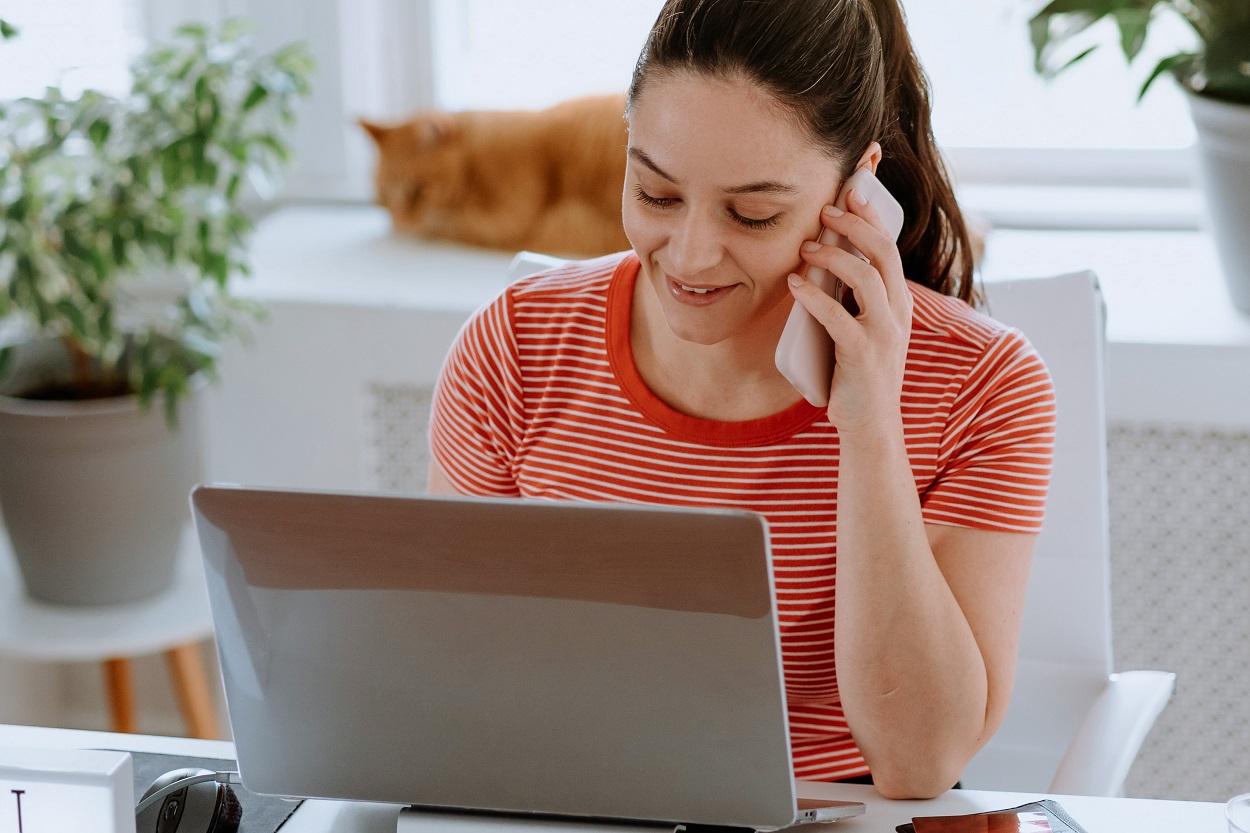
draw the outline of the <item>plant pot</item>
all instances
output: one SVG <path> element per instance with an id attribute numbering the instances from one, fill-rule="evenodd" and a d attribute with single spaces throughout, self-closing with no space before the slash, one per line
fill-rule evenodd
<path id="1" fill-rule="evenodd" d="M 14 365 L 0 390 L 0 509 L 28 594 L 37 599 L 67 605 L 98 605 L 131 602 L 157 594 L 172 584 L 180 535 L 189 518 L 187 493 L 202 479 L 200 401 L 205 379 L 197 379 L 180 403 L 177 430 L 169 430 L 159 398 L 145 413 L 134 395 L 81 401 L 43 401 L 15 397 L 41 383 L 68 379 L 69 358 L 56 339 L 23 343 L 15 352 Z"/>
<path id="2" fill-rule="evenodd" d="M 1200 176 L 1209 219 L 1228 289 L 1235 308 L 1250 315 L 1250 225 L 1250 105 L 1230 103 L 1195 94 L 1187 89 L 1186 94 L 1199 139 L 1198 143 Z"/>

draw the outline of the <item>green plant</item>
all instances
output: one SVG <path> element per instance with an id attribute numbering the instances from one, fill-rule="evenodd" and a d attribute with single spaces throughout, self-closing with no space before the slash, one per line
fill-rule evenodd
<path id="1" fill-rule="evenodd" d="M 1052 0 L 1030 19 L 1030 33 L 1035 55 L 1035 70 L 1048 79 L 1076 63 L 1098 48 L 1097 42 L 1066 58 L 1059 55 L 1094 24 L 1106 18 L 1113 19 L 1118 28 L 1121 48 L 1130 65 L 1140 53 L 1152 23 L 1161 12 L 1179 15 L 1197 35 L 1199 46 L 1193 51 L 1178 52 L 1160 60 L 1147 77 L 1138 94 L 1139 101 L 1158 77 L 1167 71 L 1196 93 L 1233 102 L 1250 104 L 1250 0 Z"/>
<path id="2" fill-rule="evenodd" d="M 35 335 L 61 338 L 74 361 L 73 385 L 41 398 L 81 398 L 136 393 L 145 408 L 160 393 L 170 425 L 176 424 L 177 403 L 197 372 L 214 378 L 221 342 L 246 331 L 244 323 L 263 313 L 258 305 L 231 295 L 231 280 L 249 272 L 246 247 L 253 227 L 242 202 L 248 183 L 261 192 L 272 174 L 291 157 L 288 142 L 297 97 L 308 94 L 312 63 L 303 45 L 293 44 L 266 55 L 255 55 L 242 22 L 231 20 L 215 30 L 198 25 L 180 27 L 171 42 L 146 51 L 132 66 L 132 92 L 119 98 L 91 90 L 71 99 L 52 87 L 41 97 L 7 101 L 0 106 L 0 319 L 16 315 Z M 181 288 L 154 314 L 135 321 L 131 288 L 145 277 L 160 274 L 181 278 Z M 0 377 L 16 346 L 0 347 Z M 7 38 L 14 30 L 5 23 L 0 28 Z"/>

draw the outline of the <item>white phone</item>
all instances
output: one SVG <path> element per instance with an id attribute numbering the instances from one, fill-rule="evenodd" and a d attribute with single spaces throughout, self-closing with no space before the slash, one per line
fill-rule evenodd
<path id="1" fill-rule="evenodd" d="M 779 371 L 814 407 L 827 407 L 835 359 L 835 345 L 826 328 L 818 322 L 796 300 L 776 348 L 775 363 Z M 868 168 L 858 170 L 847 179 L 833 204 L 845 211 L 848 191 L 852 189 L 866 195 L 892 240 L 897 241 L 905 216 L 901 206 Z M 852 292 L 841 280 L 827 271 L 809 264 L 804 271 L 804 276 L 838 301 L 855 316 L 859 311 Z M 823 226 L 818 242 L 834 245 L 862 258 L 862 253 L 843 236 Z"/>

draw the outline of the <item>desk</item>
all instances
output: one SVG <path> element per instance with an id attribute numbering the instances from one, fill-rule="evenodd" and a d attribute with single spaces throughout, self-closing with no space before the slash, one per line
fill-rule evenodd
<path id="1" fill-rule="evenodd" d="M 1191 802 L 1063 796 L 1054 796 L 1089 833 L 1226 833 L 1223 804 Z M 862 801 L 868 806 L 865 816 L 818 828 L 829 833 L 892 833 L 896 825 L 909 821 L 914 816 L 970 813 L 1015 806 L 1044 796 L 1033 794 L 975 791 L 951 791 L 932 801 L 894 801 L 883 799 L 869 786 L 799 782 L 801 796 Z M 0 725 L 0 747 L 75 748 L 110 748 L 194 756 L 234 758 L 233 744 L 229 742 L 5 725 Z M 393 805 L 308 800 L 282 828 L 283 833 L 393 833 L 399 808 Z"/>

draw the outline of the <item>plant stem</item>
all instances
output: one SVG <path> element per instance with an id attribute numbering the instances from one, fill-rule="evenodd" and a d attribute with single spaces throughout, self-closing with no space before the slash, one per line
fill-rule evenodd
<path id="1" fill-rule="evenodd" d="M 73 381 L 75 386 L 85 389 L 91 385 L 93 375 L 92 370 L 92 356 L 79 343 L 74 337 L 66 335 L 61 337 L 62 341 L 70 355 L 72 366 Z"/>

